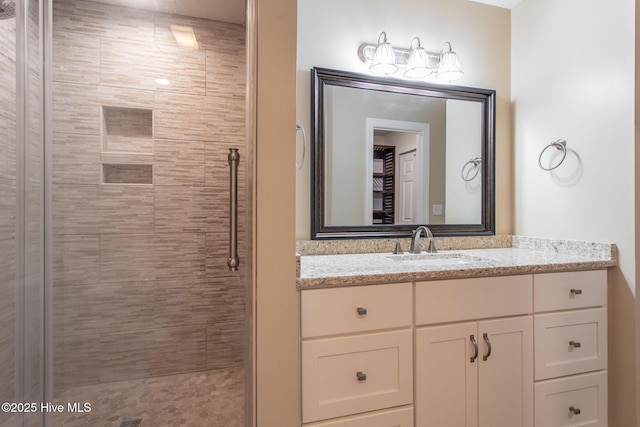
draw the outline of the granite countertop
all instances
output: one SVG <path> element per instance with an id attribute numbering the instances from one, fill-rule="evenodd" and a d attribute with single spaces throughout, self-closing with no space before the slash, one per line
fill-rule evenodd
<path id="1" fill-rule="evenodd" d="M 453 250 L 441 250 L 436 256 L 444 258 L 440 261 L 400 260 L 389 252 L 383 253 L 330 254 L 316 255 L 304 255 L 300 257 L 300 273 L 297 283 L 299 289 L 356 285 L 390 282 L 402 282 L 533 273 L 600 269 L 615 266 L 615 246 L 606 244 L 528 238 L 512 236 L 509 247 Z"/>

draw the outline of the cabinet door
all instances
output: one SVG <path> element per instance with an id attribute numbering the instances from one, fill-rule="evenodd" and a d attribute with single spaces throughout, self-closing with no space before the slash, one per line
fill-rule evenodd
<path id="1" fill-rule="evenodd" d="M 477 391 L 477 371 L 480 358 L 472 359 L 476 352 L 473 341 L 478 342 L 476 322 L 422 328 L 416 329 L 416 397 L 415 402 L 416 426 L 425 427 L 478 427 Z"/>
<path id="2" fill-rule="evenodd" d="M 533 427 L 533 321 L 531 316 L 521 317 L 479 322 L 478 326 L 480 346 L 479 369 L 479 427 Z"/>

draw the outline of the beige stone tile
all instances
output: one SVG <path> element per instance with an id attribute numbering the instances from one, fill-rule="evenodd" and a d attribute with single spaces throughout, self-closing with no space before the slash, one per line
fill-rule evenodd
<path id="1" fill-rule="evenodd" d="M 155 261 L 156 279 L 191 279 L 204 277 L 205 273 L 205 237 L 204 233 L 168 233 L 156 235 L 156 244 L 154 250 Z"/>
<path id="2" fill-rule="evenodd" d="M 72 386 L 88 384 L 95 384 L 100 382 L 100 358 L 101 350 L 99 337 L 96 333 L 87 335 L 77 335 L 56 337 L 53 342 L 53 387 L 56 394 Z"/>
<path id="3" fill-rule="evenodd" d="M 245 103 L 230 98 L 210 97 L 163 92 L 155 92 L 154 123 L 155 137 L 159 139 L 186 140 L 190 141 L 231 140 L 238 139 L 237 134 L 243 134 L 246 125 L 245 114 Z"/>
<path id="4" fill-rule="evenodd" d="M 97 296 L 96 309 L 100 324 L 96 330 L 103 334 L 119 331 L 142 329 L 152 329 L 159 326 L 155 321 L 159 307 L 154 297 L 155 285 L 153 281 L 126 281 L 128 282 L 101 283 Z"/>
<path id="5" fill-rule="evenodd" d="M 142 184 L 149 185 L 153 184 L 153 165 L 119 164 L 103 164 L 103 183 L 108 184 Z"/>
<path id="6" fill-rule="evenodd" d="M 102 320 L 100 314 L 100 289 L 101 285 L 97 282 L 90 282 L 86 281 L 82 283 L 73 283 L 58 282 L 54 283 L 53 296 L 53 328 L 54 340 L 64 337 L 88 334 L 94 334 L 99 333 Z"/>
<path id="7" fill-rule="evenodd" d="M 155 185 L 170 185 L 203 186 L 205 173 L 204 145 L 204 141 L 165 140 L 157 139 L 155 142 L 155 156 L 154 179 Z"/>
<path id="8" fill-rule="evenodd" d="M 229 271 L 227 262 L 229 257 L 229 231 L 225 230 L 206 234 L 206 270 L 208 279 L 217 277 L 221 275 L 229 275 L 236 277 L 242 278 L 246 272 L 246 268 L 248 260 L 246 237 L 246 233 L 244 229 L 239 227 L 238 238 L 238 254 L 240 262 L 240 267 L 238 271 L 234 272 Z"/>
<path id="9" fill-rule="evenodd" d="M 141 378 L 152 376 L 152 369 L 154 357 L 158 345 L 153 329 L 144 329 L 140 330 L 116 331 L 100 335 L 100 347 L 101 351 L 98 357 L 100 364 L 98 371 L 101 382 L 105 382 Z"/>
<path id="10" fill-rule="evenodd" d="M 147 41 L 151 42 L 154 38 L 154 13 L 140 9 L 124 7 L 89 1 L 77 0 L 55 0 L 53 10 L 53 31 L 77 32 L 85 35 L 89 35 L 130 40 Z"/>
<path id="11" fill-rule="evenodd" d="M 15 284 L 13 280 L 13 274 L 8 272 L 13 270 L 13 252 L 9 252 L 6 243 L 8 242 L 0 241 L 0 251 L 3 255 L 0 259 L 0 295 L 3 295 L 0 299 L 0 378 L 2 378 L 3 387 L 0 387 L 0 402 L 14 401 L 15 361 L 15 318 L 16 314 L 15 307 Z"/>
<path id="12" fill-rule="evenodd" d="M 11 181 L 6 181 L 0 178 L 0 240 L 13 239 L 15 234 L 16 220 L 16 193 L 15 182 Z"/>
<path id="13" fill-rule="evenodd" d="M 171 25 L 175 25 L 192 28 L 200 49 L 203 50 L 227 50 L 231 52 L 240 52 L 244 50 L 245 38 L 245 29 L 243 25 L 175 15 L 158 13 L 156 16 L 156 22 L 155 29 L 157 43 L 176 44 L 175 38 L 171 30 Z"/>
<path id="14" fill-rule="evenodd" d="M 52 76 L 53 81 L 78 83 L 100 85 L 100 56 L 97 54 L 100 50 L 100 37 L 75 32 L 59 31 L 54 31 L 52 43 L 53 43 Z"/>
<path id="15" fill-rule="evenodd" d="M 54 234 L 82 234 L 150 232 L 153 228 L 153 188 L 149 186 L 105 185 L 71 185 L 53 184 L 53 224 Z"/>
<path id="16" fill-rule="evenodd" d="M 206 368 L 206 329 L 205 325 L 183 325 L 183 326 L 116 332 L 101 335 L 101 366 L 100 373 L 103 381 L 114 381 L 202 370 Z"/>
<path id="17" fill-rule="evenodd" d="M 238 135 L 228 142 L 213 142 L 209 141 L 205 143 L 205 186 L 214 186 L 220 188 L 228 188 L 230 177 L 230 167 L 228 163 L 229 148 L 237 148 L 240 158 L 238 168 L 238 190 L 239 194 L 243 194 L 246 187 L 246 170 L 247 158 L 245 146 L 244 134 Z"/>
<path id="18" fill-rule="evenodd" d="M 218 230 L 228 230 L 228 219 L 219 215 L 222 203 L 228 203 L 227 200 L 220 198 L 221 194 L 212 188 L 202 187 L 155 186 L 155 232 L 204 232 Z"/>
<path id="19" fill-rule="evenodd" d="M 205 51 L 183 49 L 173 45 L 153 43 L 143 43 L 120 40 L 103 39 L 101 45 L 101 84 L 111 86 L 153 90 L 157 90 L 205 95 Z M 169 81 L 169 85 L 164 85 L 157 82 L 160 77 Z"/>
<path id="20" fill-rule="evenodd" d="M 53 109 L 52 113 L 53 131 L 57 133 L 93 135 L 100 135 L 101 127 L 101 112 L 102 106 L 108 106 L 126 108 L 153 109 L 153 92 L 148 91 L 68 83 L 64 82 L 53 82 Z"/>
<path id="21" fill-rule="evenodd" d="M 153 356 L 152 374 L 155 376 L 186 372 L 194 372 L 206 369 L 206 324 L 187 324 L 177 325 L 173 327 L 157 328 L 154 330 L 154 334 L 156 345 L 156 351 Z"/>
<path id="22" fill-rule="evenodd" d="M 4 118 L 0 112 L 0 153 L 3 153 L 0 157 L 0 180 L 11 181 L 15 181 L 16 173 L 16 156 L 15 119 Z M 14 107 L 1 105 L 3 110 L 12 108 Z"/>
<path id="23" fill-rule="evenodd" d="M 245 102 L 246 96 L 246 66 L 244 58 L 244 48 L 238 51 L 231 51 L 223 49 L 212 50 L 206 51 L 206 67 L 207 71 L 206 82 L 206 92 L 208 96 L 212 96 L 227 97 L 236 99 L 240 102 Z"/>
<path id="24" fill-rule="evenodd" d="M 53 274 L 54 288 L 60 284 L 68 284 L 99 283 L 99 248 L 100 240 L 99 235 L 55 235 L 53 238 Z"/>
<path id="25" fill-rule="evenodd" d="M 158 326 L 168 326 L 188 324 L 203 324 L 213 319 L 213 305 L 215 290 L 208 281 L 203 278 L 186 280 L 179 279 L 169 280 L 159 280 L 154 283 L 153 298 L 156 309 L 155 312 L 156 316 L 153 325 Z"/>
<path id="26" fill-rule="evenodd" d="M 154 234 L 140 235 L 112 235 L 102 235 L 100 241 L 100 282 L 143 281 L 150 281 L 155 279 L 156 273 L 154 269 L 156 262 L 154 254 L 155 238 Z"/>
<path id="27" fill-rule="evenodd" d="M 152 154 L 154 150 L 153 131 L 153 110 L 146 108 L 126 108 L 103 105 L 102 110 L 103 126 L 102 130 L 103 134 L 103 151 L 114 153 L 139 153 Z M 112 88 L 108 90 L 116 90 Z"/>
<path id="28" fill-rule="evenodd" d="M 110 282 L 171 279 L 179 279 L 202 278 L 205 273 L 205 257 L 204 234 L 188 233 L 173 233 L 164 235 L 102 235 L 100 242 L 100 282 Z"/>
<path id="29" fill-rule="evenodd" d="M 99 234 L 101 223 L 101 213 L 98 208 L 98 204 L 100 193 L 100 185 L 82 185 L 52 184 L 52 222 L 54 234 Z"/>
<path id="30" fill-rule="evenodd" d="M 75 184 L 91 184 L 95 185 L 100 183 L 100 152 L 101 142 L 98 135 L 65 134 L 53 133 L 52 160 L 52 180 L 54 183 Z"/>
<path id="31" fill-rule="evenodd" d="M 207 324 L 207 369 L 218 369 L 236 366 L 244 360 L 246 352 L 246 344 L 245 321 L 234 321 L 232 322 L 221 322 L 217 323 L 211 322 Z"/>
<path id="32" fill-rule="evenodd" d="M 116 185 L 102 185 L 100 188 L 100 198 L 97 206 L 101 216 L 100 233 L 133 233 L 150 232 L 153 228 L 153 221 L 154 201 L 153 188 L 150 186 Z"/>

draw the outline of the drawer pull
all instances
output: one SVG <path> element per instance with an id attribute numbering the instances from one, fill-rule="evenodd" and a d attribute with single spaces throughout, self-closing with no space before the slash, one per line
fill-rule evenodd
<path id="1" fill-rule="evenodd" d="M 483 333 L 483 338 L 486 344 L 487 348 L 487 352 L 483 357 L 483 361 L 487 361 L 490 356 L 492 351 L 491 343 L 490 341 L 487 333 Z"/>
<path id="2" fill-rule="evenodd" d="M 356 374 L 356 375 L 358 382 L 361 382 L 366 381 L 367 377 L 366 374 L 360 371 L 359 370 Z"/>
<path id="3" fill-rule="evenodd" d="M 579 348 L 581 347 L 581 343 L 579 342 L 571 341 L 570 340 L 569 345 L 574 348 Z"/>
<path id="4" fill-rule="evenodd" d="M 362 316 L 367 314 L 367 309 L 362 307 L 358 307 L 357 310 L 358 315 Z"/>
<path id="5" fill-rule="evenodd" d="M 569 406 L 569 411 L 576 415 L 580 415 L 581 414 L 581 410 L 578 408 L 573 407 L 575 406 L 571 406 L 570 408 Z"/>
<path id="6" fill-rule="evenodd" d="M 573 295 L 580 295 L 584 292 L 580 289 L 571 289 L 570 292 Z"/>
<path id="7" fill-rule="evenodd" d="M 475 337 L 472 333 L 472 335 L 470 335 L 470 341 L 472 344 L 474 348 L 474 353 L 472 357 L 470 359 L 470 363 L 474 363 L 478 356 L 478 345 L 475 339 Z"/>

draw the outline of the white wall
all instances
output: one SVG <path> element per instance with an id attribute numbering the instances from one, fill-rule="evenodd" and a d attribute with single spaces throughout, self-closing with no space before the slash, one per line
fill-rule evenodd
<path id="1" fill-rule="evenodd" d="M 447 116 L 446 173 L 446 224 L 476 224 L 481 222 L 482 204 L 482 176 L 479 172 L 476 177 L 471 179 L 478 170 L 467 162 L 473 159 L 482 157 L 480 140 L 482 133 L 482 121 L 478 119 L 483 113 L 481 104 L 455 100 L 447 100 Z M 463 181 L 462 176 L 463 168 L 466 177 L 470 181 Z M 481 163 L 479 169 L 480 173 L 483 167 Z"/>
<path id="2" fill-rule="evenodd" d="M 515 210 L 515 232 L 522 235 L 561 238 L 615 243 L 619 250 L 619 267 L 611 270 L 609 276 L 609 379 L 610 426 L 636 426 L 634 301 L 635 285 L 634 116 L 634 0 L 606 2 L 599 0 L 525 0 L 512 11 L 512 91 L 514 132 Z M 544 172 L 537 165 L 539 153 L 549 142 L 559 138 L 566 139 L 569 150 L 566 161 L 554 172 Z"/>
<path id="3" fill-rule="evenodd" d="M 496 89 L 497 93 L 497 186 L 496 221 L 498 233 L 512 233 L 511 145 L 509 141 L 510 133 L 510 15 L 508 10 L 465 0 L 399 0 L 392 3 L 381 0 L 303 0 L 298 3 L 297 70 L 297 121 L 306 128 L 310 136 L 310 92 L 309 71 L 313 66 L 367 73 L 369 68 L 356 57 L 359 44 L 376 42 L 381 31 L 386 31 L 390 42 L 400 47 L 408 47 L 412 38 L 418 36 L 426 50 L 439 51 L 444 41 L 450 41 L 454 49 L 461 58 L 465 71 L 464 77 L 454 83 L 460 85 Z M 301 239 L 309 238 L 310 211 L 309 213 L 310 165 L 308 161 L 296 174 L 296 238 Z"/>

